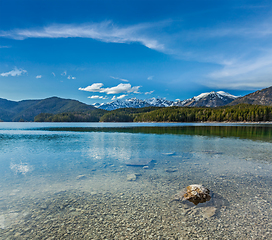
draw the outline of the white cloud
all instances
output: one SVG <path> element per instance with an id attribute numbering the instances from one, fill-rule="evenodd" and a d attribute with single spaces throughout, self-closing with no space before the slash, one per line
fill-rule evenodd
<path id="1" fill-rule="evenodd" d="M 52 75 L 55 77 L 56 76 L 54 72 L 52 72 Z"/>
<path id="2" fill-rule="evenodd" d="M 38 79 L 42 78 L 42 75 L 37 75 L 36 78 Z"/>
<path id="3" fill-rule="evenodd" d="M 62 76 L 66 76 L 67 75 L 67 71 L 63 71 L 65 72 L 61 73 Z"/>
<path id="4" fill-rule="evenodd" d="M 125 94 L 118 96 L 117 99 L 121 99 L 127 96 L 128 95 Z"/>
<path id="5" fill-rule="evenodd" d="M 93 99 L 109 99 L 107 97 L 96 95 L 91 95 L 93 96 L 89 96 L 88 98 Z"/>
<path id="6" fill-rule="evenodd" d="M 139 88 L 142 86 L 139 86 L 131 87 L 131 84 L 127 83 L 122 83 L 118 84 L 118 85 L 114 87 L 102 89 L 104 90 L 102 91 L 108 94 L 112 94 L 127 93 L 139 93 Z"/>
<path id="7" fill-rule="evenodd" d="M 95 83 L 90 86 L 85 87 L 87 88 L 79 88 L 79 90 L 93 92 L 101 92 L 101 88 L 102 88 L 104 84 L 102 83 Z"/>
<path id="8" fill-rule="evenodd" d="M 149 92 L 145 92 L 145 95 L 152 94 L 154 91 L 155 90 Z"/>
<path id="9" fill-rule="evenodd" d="M 116 77 L 110 76 L 111 78 L 123 81 L 124 82 L 129 82 L 129 80 Z"/>
<path id="10" fill-rule="evenodd" d="M 76 77 L 74 77 L 71 75 L 70 75 L 66 78 L 69 79 L 76 79 Z"/>
<path id="11" fill-rule="evenodd" d="M 136 86 L 132 87 L 131 84 L 125 84 L 121 83 L 118 85 L 114 87 L 106 88 L 102 88 L 104 84 L 102 83 L 95 83 L 90 86 L 88 86 L 85 88 L 79 88 L 79 90 L 92 92 L 96 92 L 110 94 L 130 93 L 139 93 L 139 88 L 142 86 Z"/>
<path id="12" fill-rule="evenodd" d="M 151 80 L 152 80 L 154 76 L 150 76 L 146 79 Z"/>
<path id="13" fill-rule="evenodd" d="M 217 79 L 219 78 L 230 77 L 234 77 L 242 74 L 246 74 L 262 68 L 268 67 L 268 66 L 272 67 L 272 61 L 271 54 L 265 57 L 257 58 L 253 60 L 247 61 L 237 61 L 229 64 L 225 64 L 225 65 L 222 70 L 216 71 L 213 72 L 209 74 L 209 77 Z"/>
<path id="14" fill-rule="evenodd" d="M 140 87 L 141 86 L 137 86 L 131 87 L 131 84 L 124 84 L 120 83 L 120 84 L 114 87 L 108 88 L 103 89 L 102 92 L 106 92 L 108 94 L 112 94 L 129 93 L 139 93 L 138 91 Z"/>
<path id="15" fill-rule="evenodd" d="M 93 23 L 77 25 L 73 24 L 58 24 L 52 25 L 38 29 L 17 29 L 9 31 L 1 31 L 0 36 L 14 39 L 19 40 L 23 40 L 29 38 L 89 38 L 104 42 L 121 43 L 130 43 L 137 42 L 151 49 L 159 50 L 160 51 L 164 50 L 164 45 L 158 42 L 158 40 L 147 35 L 151 28 L 153 28 L 155 24 L 141 24 L 124 27 L 117 26 L 110 21 L 106 21 L 99 23 Z"/>
<path id="16" fill-rule="evenodd" d="M 1 46 L 0 44 L 0 48 L 12 48 L 9 46 Z"/>
<path id="17" fill-rule="evenodd" d="M 10 72 L 1 73 L 0 75 L 4 77 L 13 76 L 20 76 L 25 73 L 27 73 L 27 71 L 23 69 L 20 68 L 19 70 L 16 66 L 14 69 L 15 70 L 8 71 Z"/>
<path id="18" fill-rule="evenodd" d="M 117 99 L 121 99 L 127 96 L 126 94 L 122 95 L 121 95 L 117 97 L 114 95 L 111 100 L 113 101 Z"/>
<path id="19" fill-rule="evenodd" d="M 207 75 L 207 80 L 205 81 L 205 85 L 210 87 L 212 86 L 217 88 L 232 89 L 238 89 L 251 90 L 268 87 L 272 85 L 271 74 L 272 76 L 272 64 L 271 52 L 267 51 L 267 55 L 258 58 L 247 60 L 242 59 L 234 61 L 230 63 L 223 65 L 220 70 L 214 71 Z"/>

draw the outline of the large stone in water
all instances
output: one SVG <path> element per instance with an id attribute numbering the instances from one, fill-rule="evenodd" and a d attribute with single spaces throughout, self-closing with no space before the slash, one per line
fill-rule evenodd
<path id="1" fill-rule="evenodd" d="M 127 177 L 127 181 L 136 181 L 137 177 L 136 174 L 128 174 Z"/>
<path id="2" fill-rule="evenodd" d="M 210 194 L 210 190 L 206 188 L 201 185 L 195 184 L 191 185 L 189 185 L 186 189 L 186 190 L 180 192 L 180 193 L 174 196 L 176 197 L 172 200 L 182 201 L 187 200 L 197 205 L 200 203 L 203 203 L 210 200 L 211 198 Z"/>
<path id="3" fill-rule="evenodd" d="M 153 164 L 151 163 L 155 161 L 151 159 L 139 158 L 135 158 L 137 159 L 131 159 L 127 161 L 126 160 L 126 164 L 127 166 L 138 167 L 149 166 L 147 165 Z"/>

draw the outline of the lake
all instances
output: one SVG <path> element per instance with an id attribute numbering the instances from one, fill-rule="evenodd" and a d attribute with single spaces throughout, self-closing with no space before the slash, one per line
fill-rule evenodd
<path id="1" fill-rule="evenodd" d="M 0 123 L 0 239 L 7 239 L 272 239 L 272 199 L 271 195 L 272 177 L 272 124 L 220 124 L 138 123 Z M 200 184 L 211 190 L 211 200 L 197 205 L 187 201 L 173 201 L 175 195 L 191 184 Z"/>

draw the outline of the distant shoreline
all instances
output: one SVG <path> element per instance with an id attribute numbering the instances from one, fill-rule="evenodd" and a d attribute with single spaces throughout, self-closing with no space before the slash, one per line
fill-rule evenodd
<path id="1" fill-rule="evenodd" d="M 24 121 L 26 122 L 18 121 L 14 122 L 4 121 L 0 121 L 0 125 L 2 123 L 55 123 L 94 123 L 115 123 L 169 123 L 176 123 L 174 124 L 181 123 L 192 124 L 192 123 L 215 124 L 221 124 L 219 123 L 226 124 L 272 124 L 272 121 L 266 121 L 264 122 L 260 121 L 256 122 L 252 122 L 236 121 L 237 122 L 229 121 L 225 121 L 221 122 L 215 121 L 204 121 L 198 122 L 200 121 L 192 122 L 178 122 L 162 121 L 164 122 L 156 121 L 146 121 L 128 122 L 90 122 L 76 122 L 78 121 L 72 122 L 42 122 Z"/>

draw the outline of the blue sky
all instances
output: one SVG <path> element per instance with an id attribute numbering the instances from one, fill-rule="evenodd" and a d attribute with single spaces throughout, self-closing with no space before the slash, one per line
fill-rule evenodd
<path id="1" fill-rule="evenodd" d="M 0 97 L 12 100 L 39 99 L 54 96 L 75 99 L 90 104 L 97 102 L 108 102 L 113 99 L 162 97 L 169 100 L 186 99 L 204 92 L 223 90 L 235 95 L 243 95 L 272 85 L 272 1 L 230 1 L 204 1 L 172 1 L 146 0 L 100 1 L 36 0 L 0 0 Z"/>

